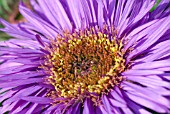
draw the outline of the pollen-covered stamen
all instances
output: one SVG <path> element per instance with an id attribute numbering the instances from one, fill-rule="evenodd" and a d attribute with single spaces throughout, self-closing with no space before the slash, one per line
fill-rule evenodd
<path id="1" fill-rule="evenodd" d="M 106 93 L 112 88 L 116 85 L 119 85 L 122 80 L 122 76 L 118 75 L 125 69 L 124 63 L 125 65 L 125 60 L 123 59 L 124 53 L 122 49 L 122 40 L 117 40 L 115 30 L 111 27 L 105 27 L 101 32 L 93 28 L 87 30 L 71 33 L 65 31 L 63 36 L 57 36 L 56 41 L 51 41 L 51 51 L 50 49 L 51 54 L 47 55 L 47 59 L 43 67 L 51 76 L 48 77 L 48 81 L 55 87 L 57 95 L 60 97 L 71 98 L 77 97 L 88 92 L 91 93 L 95 93 L 99 95 Z"/>

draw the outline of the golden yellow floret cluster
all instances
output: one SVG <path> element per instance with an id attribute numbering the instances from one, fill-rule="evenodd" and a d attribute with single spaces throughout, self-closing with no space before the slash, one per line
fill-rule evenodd
<path id="1" fill-rule="evenodd" d="M 112 88 L 117 85 L 122 81 L 122 76 L 118 75 L 125 69 L 125 61 L 123 57 L 124 55 L 123 50 L 122 52 L 123 45 L 121 40 L 117 40 L 114 30 L 108 33 L 107 34 L 108 30 L 104 28 L 103 32 L 92 28 L 90 30 L 86 30 L 72 33 L 66 32 L 62 35 L 58 35 L 56 40 L 51 41 L 51 46 L 50 50 L 51 54 L 47 55 L 47 60 L 45 63 L 45 69 L 48 69 L 50 75 L 47 80 L 54 86 L 57 93 L 60 97 L 76 97 L 86 92 L 100 94 L 108 92 Z"/>

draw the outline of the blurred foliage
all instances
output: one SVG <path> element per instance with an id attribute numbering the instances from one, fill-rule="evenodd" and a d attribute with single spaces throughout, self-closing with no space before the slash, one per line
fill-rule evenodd
<path id="1" fill-rule="evenodd" d="M 0 0 L 0 18 L 2 18 L 6 20 L 11 23 L 19 23 L 17 22 L 22 21 L 23 18 L 19 12 L 18 7 L 18 3 L 19 5 L 20 0 Z M 5 40 L 7 40 L 11 37 L 6 34 L 7 33 L 0 32 L 0 41 Z M 29 0 L 22 0 L 27 4 L 29 4 Z M 0 29 L 1 28 L 4 26 L 0 25 Z"/>
<path id="2" fill-rule="evenodd" d="M 156 4 L 151 8 L 150 12 L 154 11 L 161 1 L 162 0 L 157 0 Z"/>
<path id="3" fill-rule="evenodd" d="M 13 12 L 14 11 L 17 9 L 17 6 L 19 2 L 19 0 L 0 0 L 0 18 L 2 18 L 9 21 L 10 19 L 8 18 L 11 18 L 11 15 Z M 7 33 L 0 32 L 0 41 L 5 40 L 7 40 L 11 37 L 6 34 Z M 0 25 L 0 29 L 1 28 L 4 26 Z"/>
<path id="4" fill-rule="evenodd" d="M 0 31 L 0 41 L 1 41 L 7 40 L 11 37 L 5 33 Z M 2 25 L 0 25 L 0 28 L 2 28 Z"/>
<path id="5" fill-rule="evenodd" d="M 13 7 L 17 5 L 19 1 L 20 0 L 0 0 L 0 17 L 7 19 L 10 13 L 12 13 L 12 11 Z"/>

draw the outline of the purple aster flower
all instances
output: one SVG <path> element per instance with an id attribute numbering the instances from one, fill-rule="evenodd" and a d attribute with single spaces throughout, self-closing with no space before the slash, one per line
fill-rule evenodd
<path id="1" fill-rule="evenodd" d="M 17 24 L 10 24 L 1 19 L 1 23 L 6 27 L 1 30 L 15 37 L 5 42 L 0 42 L 0 89 L 0 100 L 3 106 L 0 109 L 1 114 L 8 111 L 12 114 L 61 114 L 59 113 L 73 114 L 149 114 L 153 112 L 164 113 L 168 113 L 170 108 L 170 30 L 170 15 L 169 0 L 162 0 L 156 10 L 149 12 L 155 2 L 151 0 L 69 0 L 30 0 L 34 10 L 28 9 L 22 2 L 19 6 L 20 12 L 27 21 Z"/>

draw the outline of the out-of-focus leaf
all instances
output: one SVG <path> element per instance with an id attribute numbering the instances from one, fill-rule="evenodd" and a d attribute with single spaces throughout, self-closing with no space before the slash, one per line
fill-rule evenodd
<path id="1" fill-rule="evenodd" d="M 5 33 L 0 31 L 0 41 L 2 41 L 10 39 L 10 36 Z M 0 23 L 0 28 L 4 28 L 3 27 Z"/>
<path id="2" fill-rule="evenodd" d="M 9 3 L 13 2 L 12 1 L 6 0 L 1 0 L 2 5 L 5 10 L 7 11 L 11 11 L 10 6 L 9 8 Z"/>
<path id="3" fill-rule="evenodd" d="M 0 41 L 2 41 L 10 39 L 11 37 L 5 33 L 1 32 L 0 33 Z"/>
<path id="4" fill-rule="evenodd" d="M 151 8 L 150 12 L 154 11 L 157 7 L 161 1 L 162 0 L 157 0 L 156 4 Z"/>
<path id="5" fill-rule="evenodd" d="M 13 12 L 15 7 L 17 7 L 17 5 L 19 2 L 19 0 L 0 0 L 0 17 L 5 19 L 8 20 L 8 18 L 12 12 Z"/>

